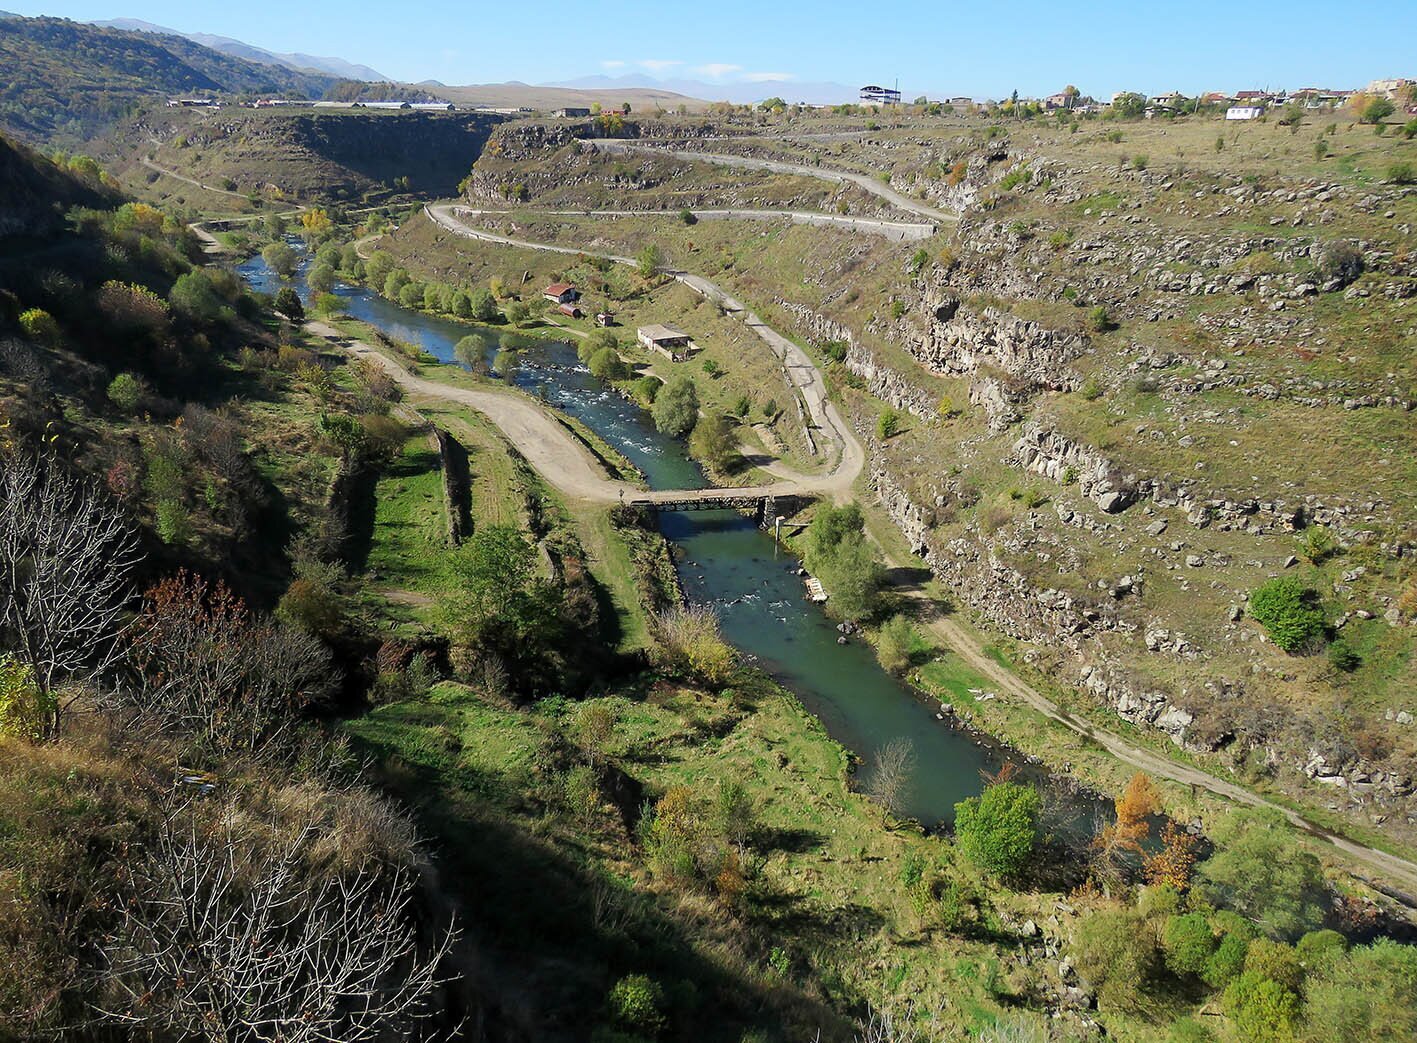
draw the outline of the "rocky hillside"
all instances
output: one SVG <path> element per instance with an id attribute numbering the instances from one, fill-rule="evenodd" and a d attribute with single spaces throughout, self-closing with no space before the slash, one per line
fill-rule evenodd
<path id="1" fill-rule="evenodd" d="M 764 243 L 760 231 L 700 225 L 670 262 L 699 267 L 843 362 L 833 372 L 870 454 L 871 486 L 890 517 L 955 596 L 1081 709 L 1104 710 L 1257 785 L 1285 790 L 1411 841 L 1417 836 L 1417 669 L 1413 657 L 1417 595 L 1417 380 L 1413 310 L 1417 272 L 1410 246 L 1417 194 L 1407 183 L 1417 145 L 1327 117 L 1292 130 L 1272 123 L 1237 128 L 1215 121 L 991 127 L 943 121 L 888 131 L 720 139 L 692 146 L 866 171 L 960 216 L 960 225 L 922 248 L 865 243 L 834 232 L 794 228 Z M 500 164 L 518 159 L 531 205 L 634 206 L 641 193 L 632 178 L 610 179 L 591 147 L 519 128 L 516 139 L 497 140 L 471 182 L 486 197 L 507 178 Z M 652 157 L 655 195 L 706 204 L 744 196 L 737 171 Z M 909 418 L 887 439 L 877 417 L 887 407 Z M 1261 587 L 1289 598 L 1283 620 L 1269 613 Z M 613 246 L 629 239 L 601 220 L 598 241 Z"/>
<path id="2" fill-rule="evenodd" d="M 22 145 L 0 136 L 0 236 L 38 235 L 53 230 L 62 221 L 64 213 L 73 206 L 102 207 L 116 205 L 116 192 L 102 182 L 98 176 L 82 177 L 55 164 Z"/>
<path id="3" fill-rule="evenodd" d="M 493 114 L 457 113 L 340 111 L 260 112 L 244 108 L 215 111 L 163 110 L 147 112 L 122 126 L 107 146 L 105 158 L 131 182 L 151 175 L 142 159 L 210 185 L 222 186 L 246 194 L 281 194 L 294 198 L 357 201 L 385 196 L 394 191 L 441 196 L 453 195 L 502 117 Z"/>
<path id="4" fill-rule="evenodd" d="M 5 70 L 5 87 L 0 93 L 0 127 L 31 141 L 83 141 L 95 136 L 136 107 L 155 98 L 175 93 L 254 92 L 317 98 L 338 78 L 249 62 L 206 48 L 185 38 L 104 28 L 55 18 L 15 17 L 0 18 L 0 64 Z"/>

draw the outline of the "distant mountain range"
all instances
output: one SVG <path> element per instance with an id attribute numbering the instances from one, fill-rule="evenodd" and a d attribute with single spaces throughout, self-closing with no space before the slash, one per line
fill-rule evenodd
<path id="1" fill-rule="evenodd" d="M 809 104 L 838 104 L 857 100 L 858 89 L 832 82 L 756 81 L 713 82 L 683 78 L 661 79 L 642 74 L 627 74 L 619 76 L 596 75 L 548 84 L 543 86 L 583 90 L 646 89 L 666 91 L 694 98 L 738 104 L 753 104 L 770 97 L 780 97 L 790 103 L 801 102 Z"/>
<path id="2" fill-rule="evenodd" d="M 119 18 L 90 23 L 102 27 L 180 37 L 228 55 L 259 64 L 279 66 L 293 70 L 319 72 L 347 79 L 375 82 L 391 82 L 390 78 L 367 66 L 349 62 L 342 58 L 310 55 L 302 53 L 276 53 L 232 38 L 203 33 L 188 33 L 136 19 Z"/>

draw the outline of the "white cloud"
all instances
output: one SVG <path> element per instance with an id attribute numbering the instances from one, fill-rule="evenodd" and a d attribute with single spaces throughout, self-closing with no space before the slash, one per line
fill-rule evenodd
<path id="1" fill-rule="evenodd" d="M 742 66 L 729 63 L 709 63 L 695 67 L 693 71 L 697 74 L 714 79 L 719 79 L 727 75 L 742 71 Z"/>
<path id="2" fill-rule="evenodd" d="M 608 70 L 624 68 L 627 64 L 624 60 L 604 60 L 600 62 L 601 67 Z"/>
<path id="3" fill-rule="evenodd" d="M 794 79 L 793 74 L 782 72 L 750 72 L 745 74 L 740 78 L 744 81 L 752 83 L 787 82 Z"/>
<path id="4" fill-rule="evenodd" d="M 684 63 L 678 60 L 648 59 L 638 60 L 638 65 L 653 72 L 662 72 Z"/>

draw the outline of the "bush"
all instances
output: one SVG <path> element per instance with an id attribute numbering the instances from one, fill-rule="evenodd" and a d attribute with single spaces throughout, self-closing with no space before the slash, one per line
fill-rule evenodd
<path id="1" fill-rule="evenodd" d="M 49 313 L 39 308 L 31 308 L 21 313 L 19 317 L 20 326 L 27 336 L 43 344 L 52 346 L 58 343 L 60 332 L 57 322 Z"/>
<path id="2" fill-rule="evenodd" d="M 1318 565 L 1333 555 L 1338 549 L 1337 542 L 1332 533 L 1327 527 L 1320 525 L 1309 525 L 1299 538 L 1299 555 L 1314 565 Z"/>
<path id="3" fill-rule="evenodd" d="M 609 1013 L 617 1023 L 632 1030 L 656 1037 L 664 1028 L 666 1021 L 663 1011 L 665 999 L 662 988 L 655 981 L 644 975 L 630 975 L 620 979 L 611 989 L 608 998 Z"/>
<path id="4" fill-rule="evenodd" d="M 878 417 L 877 426 L 877 436 L 883 440 L 888 440 L 901 432 L 903 425 L 903 413 L 888 406 Z"/>
<path id="5" fill-rule="evenodd" d="M 1292 577 L 1278 577 L 1265 583 L 1250 594 L 1249 609 L 1252 616 L 1265 627 L 1276 646 L 1291 654 L 1308 649 L 1321 638 L 1325 625 L 1323 612 L 1317 601 L 1317 593 Z"/>
<path id="6" fill-rule="evenodd" d="M 1206 961 L 1201 971 L 1202 980 L 1213 988 L 1222 988 L 1243 972 L 1245 958 L 1253 933 L 1237 931 L 1223 934 L 1214 951 Z"/>
<path id="7" fill-rule="evenodd" d="M 1344 287 L 1363 275 L 1365 264 L 1362 253 L 1350 243 L 1343 241 L 1330 241 L 1320 246 L 1316 259 L 1316 270 L 1324 281 L 1338 280 Z"/>
<path id="8" fill-rule="evenodd" d="M 1238 1039 L 1244 1043 L 1287 1043 L 1295 1038 L 1295 1029 L 1299 1019 L 1300 1001 L 1294 990 L 1279 982 L 1266 978 L 1255 972 L 1246 970 L 1226 988 L 1223 999 L 1223 1007 L 1231 1019 Z"/>
<path id="9" fill-rule="evenodd" d="M 884 624 L 877 635 L 876 648 L 877 657 L 883 669 L 892 674 L 901 675 L 912 665 L 912 654 L 917 635 L 913 625 L 905 616 L 897 614 Z"/>
<path id="10" fill-rule="evenodd" d="M 480 322 L 491 322 L 496 320 L 500 315 L 495 299 L 488 289 L 479 289 L 472 292 L 469 296 L 471 318 Z"/>
<path id="11" fill-rule="evenodd" d="M 1361 657 L 1342 638 L 1331 643 L 1327 651 L 1327 657 L 1330 664 L 1335 670 L 1344 673 L 1349 673 L 1357 669 L 1361 664 Z"/>
<path id="12" fill-rule="evenodd" d="M 973 797 L 956 805 L 956 833 L 961 849 L 978 865 L 997 876 L 1012 876 L 1022 869 L 1032 851 L 1037 835 L 1037 824 L 1041 806 L 1040 796 L 1034 787 L 1012 782 L 1004 782 L 988 787 L 980 797 Z"/>
<path id="13" fill-rule="evenodd" d="M 1073 951 L 1078 972 L 1096 991 L 1100 1007 L 1129 1011 L 1139 1011 L 1144 1001 L 1146 987 L 1154 974 L 1158 960 L 1158 949 L 1153 928 L 1139 913 L 1131 909 L 1104 909 L 1089 916 L 1079 925 Z"/>
<path id="14" fill-rule="evenodd" d="M 1116 328 L 1116 324 L 1112 319 L 1106 307 L 1101 304 L 1089 310 L 1087 317 L 1087 325 L 1090 330 L 1096 333 L 1104 333 Z"/>
<path id="15" fill-rule="evenodd" d="M 0 659 L 0 736 L 38 741 L 46 734 L 57 709 L 53 696 L 42 691 L 35 681 L 31 666 L 4 654 Z"/>
<path id="16" fill-rule="evenodd" d="M 1328 967 L 1309 981 L 1306 990 L 1306 1038 L 1314 1041 L 1361 1040 L 1365 1043 L 1396 1043 L 1417 1039 L 1417 1004 L 1412 1003 L 1417 991 L 1417 949 L 1385 938 L 1335 958 Z"/>
<path id="17" fill-rule="evenodd" d="M 1369 100 L 1363 108 L 1360 114 L 1360 122 L 1368 124 L 1379 124 L 1396 110 L 1393 102 L 1385 98 L 1375 98 Z"/>
<path id="18" fill-rule="evenodd" d="M 691 226 L 697 223 L 698 219 L 691 209 L 686 207 L 680 211 L 680 216 L 681 223 L 687 226 Z"/>
<path id="19" fill-rule="evenodd" d="M 144 389 L 141 381 L 132 374 L 125 372 L 116 376 L 107 388 L 107 396 L 112 403 L 125 413 L 132 414 L 137 412 L 144 399 Z"/>
<path id="20" fill-rule="evenodd" d="M 1417 183 L 1417 170 L 1412 163 L 1403 161 L 1391 164 L 1388 169 L 1386 179 L 1389 184 L 1406 185 Z"/>
<path id="21" fill-rule="evenodd" d="M 711 686 L 718 687 L 728 682 L 736 665 L 736 652 L 722 637 L 717 614 L 706 605 L 691 605 L 686 607 L 677 606 L 656 617 L 656 629 L 660 642 L 659 652 L 667 667 Z"/>
<path id="22" fill-rule="evenodd" d="M 651 243 L 645 245 L 636 256 L 636 267 L 641 277 L 647 280 L 653 277 L 663 261 L 663 255 L 661 249 L 655 244 Z"/>

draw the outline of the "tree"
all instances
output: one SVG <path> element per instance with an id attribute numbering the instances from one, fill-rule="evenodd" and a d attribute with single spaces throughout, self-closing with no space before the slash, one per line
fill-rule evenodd
<path id="1" fill-rule="evenodd" d="M 697 421 L 689 445 L 694 456 L 706 462 L 711 468 L 720 473 L 730 472 L 743 462 L 733 427 L 720 413 L 714 412 Z"/>
<path id="2" fill-rule="evenodd" d="M 1036 841 L 1041 798 L 1033 786 L 1012 782 L 1002 782 L 987 788 L 981 796 L 970 798 L 956 805 L 956 833 L 962 850 L 978 865 L 997 876 L 1006 877 L 1017 874 L 1024 866 Z"/>
<path id="3" fill-rule="evenodd" d="M 1417 1039 L 1417 1005 L 1412 1002 L 1417 993 L 1417 948 L 1382 938 L 1370 945 L 1359 947 L 1331 961 L 1330 965 L 1310 978 L 1306 988 L 1303 1038 L 1309 1043 L 1325 1043 L 1330 1040 L 1362 1040 L 1366 1043 L 1395 1043 Z"/>
<path id="4" fill-rule="evenodd" d="M 479 322 L 491 322 L 497 319 L 500 313 L 495 299 L 490 291 L 486 289 L 480 288 L 469 293 L 470 313 L 472 319 Z"/>
<path id="5" fill-rule="evenodd" d="M 312 292 L 317 294 L 330 293 L 334 290 L 336 279 L 335 267 L 324 262 L 317 262 L 308 272 L 306 278 L 307 285 Z"/>
<path id="6" fill-rule="evenodd" d="M 654 276 L 663 262 L 663 256 L 660 247 L 653 243 L 648 243 L 636 254 L 636 268 L 642 278 L 649 280 Z"/>
<path id="7" fill-rule="evenodd" d="M 263 260 L 270 269 L 282 278 L 290 278 L 295 272 L 298 261 L 297 254 L 289 245 L 282 241 L 277 241 L 267 245 L 262 251 L 261 255 Z"/>
<path id="8" fill-rule="evenodd" d="M 1113 100 L 1108 114 L 1118 118 L 1134 118 L 1142 115 L 1146 109 L 1147 101 L 1146 96 L 1133 92 L 1128 92 L 1120 95 Z"/>
<path id="9" fill-rule="evenodd" d="M 327 212 L 323 208 L 313 207 L 302 212 L 300 218 L 302 228 L 311 236 L 320 236 L 330 231 L 334 225 Z"/>
<path id="10" fill-rule="evenodd" d="M 699 402 L 695 383 L 691 377 L 681 375 L 673 378 L 657 395 L 655 399 L 652 414 L 657 430 L 673 437 L 682 437 L 692 430 L 698 419 Z"/>
<path id="11" fill-rule="evenodd" d="M 1396 110 L 1394 104 L 1390 99 L 1379 97 L 1373 97 L 1364 104 L 1361 110 L 1359 120 L 1365 124 L 1380 124 Z"/>
<path id="12" fill-rule="evenodd" d="M 195 322 L 211 322 L 221 317 L 226 311 L 226 303 L 216 291 L 211 279 L 205 271 L 195 270 L 177 277 L 168 295 L 174 311 Z M 281 292 L 295 292 L 287 287 L 283 287 Z"/>
<path id="13" fill-rule="evenodd" d="M 618 980 L 610 991 L 607 1002 L 611 1014 L 617 1023 L 634 1032 L 652 1037 L 658 1035 L 667 1023 L 662 1008 L 665 1001 L 663 990 L 655 981 L 643 975 L 629 975 Z"/>
<path id="14" fill-rule="evenodd" d="M 1325 626 L 1324 614 L 1315 591 L 1307 587 L 1294 577 L 1282 576 L 1268 581 L 1253 591 L 1249 599 L 1249 613 L 1265 627 L 1276 646 L 1291 654 L 1306 650 L 1322 637 Z"/>
<path id="15" fill-rule="evenodd" d="M 200 822 L 192 810 L 167 819 L 159 833 L 153 853 L 132 871 L 128 900 L 115 904 L 120 926 L 103 947 L 110 1004 L 103 1011 L 116 1022 L 145 1026 L 156 1035 L 218 1043 L 273 1040 L 298 1043 L 375 1041 L 393 1035 L 411 1039 L 417 1021 L 433 1013 L 439 965 L 452 949 L 451 928 L 427 954 L 419 955 L 413 909 L 415 882 L 408 870 L 368 868 L 314 878 L 311 869 L 326 831 L 311 824 L 265 849 L 252 850 L 247 817 L 231 807 L 216 827 Z"/>
<path id="16" fill-rule="evenodd" d="M 609 381 L 625 379 L 629 375 L 628 368 L 615 349 L 607 347 L 599 350 L 592 356 L 588 363 L 589 372 L 598 379 Z"/>
<path id="17" fill-rule="evenodd" d="M 787 104 L 784 99 L 778 96 L 772 96 L 763 100 L 759 104 L 759 108 L 771 112 L 782 111 L 787 108 Z"/>
<path id="18" fill-rule="evenodd" d="M 867 794 L 893 816 L 901 812 L 915 766 L 915 753 L 913 743 L 907 737 L 890 741 L 876 751 L 865 787 Z"/>
<path id="19" fill-rule="evenodd" d="M 145 396 L 145 390 L 141 381 L 131 373 L 124 372 L 118 375 L 110 383 L 107 389 L 107 396 L 112 403 L 125 413 L 132 414 L 136 413 Z"/>
<path id="20" fill-rule="evenodd" d="M 275 297 L 274 308 L 293 322 L 301 322 L 304 318 L 304 310 L 302 302 L 294 289 L 290 287 L 282 287 Z"/>
<path id="21" fill-rule="evenodd" d="M 808 569 L 822 581 L 830 593 L 833 611 L 847 618 L 863 618 L 875 612 L 884 580 L 884 571 L 864 534 L 864 518 L 858 505 L 850 504 L 842 507 L 826 505 L 819 508 L 808 528 L 804 560 Z"/>
<path id="22" fill-rule="evenodd" d="M 1180 893 L 1189 887 L 1196 856 L 1199 840 L 1173 821 L 1168 820 L 1163 828 L 1161 849 L 1145 859 L 1144 878 L 1152 885 L 1169 885 Z"/>
<path id="23" fill-rule="evenodd" d="M 1318 859 L 1311 853 L 1296 847 L 1275 815 L 1233 811 L 1213 830 L 1216 852 L 1197 868 L 1195 890 L 1209 902 L 1235 911 L 1271 937 L 1279 939 L 1296 938 L 1321 924 L 1327 904 L 1327 890 Z"/>
<path id="24" fill-rule="evenodd" d="M 136 532 L 120 512 L 91 485 L 69 476 L 53 461 L 13 452 L 0 458 L 0 646 L 14 650 L 18 660 L 28 666 L 42 699 L 47 703 L 65 681 L 85 681 L 110 669 L 122 655 L 123 612 L 130 595 L 130 578 L 140 559 Z M 68 701 L 55 700 L 43 730 L 46 736 L 56 734 Z"/>
<path id="25" fill-rule="evenodd" d="M 1114 801 L 1115 820 L 1098 831 L 1093 843 L 1093 868 L 1106 879 L 1119 879 L 1126 873 L 1128 859 L 1138 859 L 1142 853 L 1142 846 L 1150 833 L 1150 818 L 1160 810 L 1160 795 L 1153 781 L 1144 772 L 1137 772 L 1130 779 L 1123 794 Z"/>

